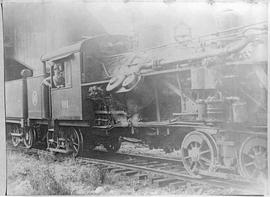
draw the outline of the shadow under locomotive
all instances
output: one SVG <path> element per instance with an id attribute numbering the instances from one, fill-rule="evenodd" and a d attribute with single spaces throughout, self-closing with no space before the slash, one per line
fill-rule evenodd
<path id="1" fill-rule="evenodd" d="M 73 45 L 62 48 L 52 53 L 41 57 L 44 67 L 44 74 L 39 76 L 30 76 L 26 69 L 22 71 L 22 79 L 6 82 L 6 116 L 7 128 L 11 133 L 13 145 L 17 146 L 22 140 L 28 149 L 40 142 L 46 142 L 48 149 L 53 152 L 70 153 L 76 156 L 86 149 L 92 149 L 101 144 L 109 151 L 115 152 L 119 150 L 122 137 L 138 138 L 152 148 L 163 148 L 167 153 L 180 149 L 184 166 L 188 173 L 195 176 L 204 175 L 214 175 L 233 173 L 249 178 L 265 177 L 267 173 L 267 82 L 267 57 L 264 53 L 266 49 L 267 26 L 263 23 L 236 28 L 195 39 L 172 43 L 154 48 L 137 50 L 130 48 L 128 37 L 119 35 L 103 35 L 87 39 Z"/>

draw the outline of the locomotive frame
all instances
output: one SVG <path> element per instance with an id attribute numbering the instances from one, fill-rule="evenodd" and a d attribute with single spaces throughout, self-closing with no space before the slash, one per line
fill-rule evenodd
<path id="1" fill-rule="evenodd" d="M 128 57 L 124 66 L 129 67 L 133 64 L 141 65 L 135 71 L 131 69 L 123 73 L 119 70 L 117 76 L 110 73 L 104 64 L 100 62 L 100 55 L 112 50 L 106 43 L 117 43 L 128 38 L 124 36 L 101 35 L 58 50 L 40 57 L 43 64 L 43 75 L 31 77 L 25 70 L 22 79 L 6 83 L 6 88 L 20 93 L 21 103 L 16 104 L 22 107 L 14 114 L 7 115 L 6 121 L 11 132 L 13 144 L 16 146 L 23 140 L 26 147 L 30 148 L 39 142 L 46 141 L 47 149 L 53 152 L 70 153 L 77 157 L 84 149 L 92 149 L 101 143 L 109 151 L 115 152 L 121 147 L 121 137 L 135 137 L 143 140 L 152 148 L 162 148 L 169 153 L 180 148 L 184 165 L 189 174 L 199 177 L 200 175 L 223 176 L 232 176 L 238 174 L 248 178 L 252 178 L 267 174 L 267 145 L 266 134 L 267 128 L 266 124 L 256 124 L 245 121 L 235 121 L 232 107 L 227 112 L 224 106 L 231 105 L 234 101 L 232 97 L 226 101 L 213 94 L 211 88 L 201 88 L 206 92 L 210 92 L 212 99 L 190 104 L 189 97 L 185 95 L 181 89 L 181 77 L 186 81 L 190 81 L 191 73 L 199 67 L 205 72 L 206 67 L 221 63 L 215 57 L 221 57 L 223 62 L 229 56 L 243 50 L 248 44 L 257 39 L 247 36 L 232 46 L 227 46 L 226 40 L 223 48 L 219 49 L 212 53 L 208 52 L 203 52 L 174 59 L 174 57 L 166 59 L 158 58 L 148 61 L 136 63 L 137 56 L 132 55 L 132 52 L 123 53 L 121 48 L 114 54 L 109 54 L 112 59 L 124 56 Z M 140 121 L 138 117 L 132 116 L 125 110 L 128 106 L 117 105 L 115 110 L 113 103 L 120 94 L 121 99 L 135 97 L 130 92 L 137 90 L 144 84 L 149 84 L 141 96 L 147 91 L 151 92 L 152 99 L 151 117 L 149 121 Z M 164 119 L 161 107 L 161 90 L 159 86 L 160 76 L 167 78 L 173 78 L 178 88 L 170 83 L 167 87 L 177 95 L 180 108 L 178 112 L 171 114 Z M 66 73 L 64 77 L 70 81 L 65 87 L 51 88 L 42 85 L 42 81 L 47 77 L 52 81 L 53 66 L 48 62 L 61 62 Z M 211 35 L 217 39 L 217 35 L 222 35 L 220 39 L 226 37 L 238 36 L 244 32 L 249 31 L 252 26 L 236 28 L 224 32 Z M 234 60 L 226 62 L 228 67 L 238 65 L 246 66 L 255 64 L 262 67 L 267 64 L 266 60 L 253 62 L 244 60 Z M 176 49 L 177 43 L 172 46 L 161 46 L 161 50 L 168 48 Z M 190 111 L 182 112 L 186 104 L 190 107 Z M 259 27 L 255 26 L 254 29 L 259 28 L 265 35 L 265 27 Z M 205 86 L 211 78 L 205 75 Z M 104 42 L 106 51 L 99 50 Z M 12 100 L 7 99 L 8 105 L 12 108 Z M 201 86 L 199 81 L 197 85 L 192 82 L 191 86 Z M 198 95 L 203 96 L 200 90 L 196 91 Z M 8 98 L 15 92 L 7 93 Z M 99 80 L 90 79 L 98 76 Z M 102 71 L 103 75 L 97 74 Z M 192 109 L 196 105 L 196 110 Z M 208 115 L 208 119 L 204 117 Z"/>

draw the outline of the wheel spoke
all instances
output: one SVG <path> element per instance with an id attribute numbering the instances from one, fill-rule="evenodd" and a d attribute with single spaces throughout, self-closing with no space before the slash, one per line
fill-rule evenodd
<path id="1" fill-rule="evenodd" d="M 254 161 L 244 164 L 246 167 L 252 166 L 256 166 L 255 165 Z"/>
<path id="2" fill-rule="evenodd" d="M 254 147 L 253 150 L 256 156 L 257 155 L 261 152 L 260 151 L 258 145 L 257 147 Z"/>
<path id="3" fill-rule="evenodd" d="M 252 159 L 255 159 L 255 156 L 252 154 L 245 154 Z"/>
<path id="4" fill-rule="evenodd" d="M 77 152 L 78 152 L 78 148 L 75 147 L 77 146 L 73 146 L 73 149 Z"/>
<path id="5" fill-rule="evenodd" d="M 205 166 L 200 159 L 198 162 L 202 168 L 203 167 Z"/>
<path id="6" fill-rule="evenodd" d="M 196 162 L 192 162 L 191 166 L 190 167 L 191 171 L 194 171 L 195 170 Z"/>
<path id="7" fill-rule="evenodd" d="M 190 156 L 185 156 L 184 159 L 190 159 L 192 157 Z"/>
<path id="8" fill-rule="evenodd" d="M 74 143 L 73 141 L 73 145 L 78 146 L 80 145 L 78 143 Z"/>
<path id="9" fill-rule="evenodd" d="M 205 150 L 199 153 L 200 155 L 208 153 L 210 153 L 210 150 Z"/>
<path id="10" fill-rule="evenodd" d="M 204 157 L 200 157 L 200 161 L 201 160 L 210 165 L 211 163 L 212 162 L 208 159 Z"/>

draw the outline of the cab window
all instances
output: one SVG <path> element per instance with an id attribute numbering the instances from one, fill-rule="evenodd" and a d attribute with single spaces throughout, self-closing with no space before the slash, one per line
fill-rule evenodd
<path id="1" fill-rule="evenodd" d="M 52 73 L 53 75 L 52 80 L 53 78 L 53 83 L 52 87 L 55 88 L 60 88 L 71 87 L 71 64 L 70 60 L 66 60 L 64 61 L 58 62 L 53 65 L 53 69 Z"/>

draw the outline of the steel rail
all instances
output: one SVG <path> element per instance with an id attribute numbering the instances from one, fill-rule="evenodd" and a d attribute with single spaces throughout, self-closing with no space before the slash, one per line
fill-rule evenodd
<path id="1" fill-rule="evenodd" d="M 89 158 L 80 157 L 76 159 L 78 159 L 82 161 L 86 161 L 91 163 L 98 164 L 108 165 L 116 167 L 121 167 L 134 170 L 138 170 L 146 172 L 150 172 L 164 175 L 170 178 L 173 178 L 181 180 L 193 182 L 194 183 L 206 185 L 207 184 L 215 186 L 224 188 L 228 187 L 240 190 L 245 192 L 249 192 L 254 194 L 254 190 L 250 190 L 248 186 L 248 185 L 253 186 L 254 183 L 236 181 L 220 179 L 207 178 L 205 177 L 202 179 L 197 178 L 184 173 L 174 172 L 165 170 L 161 170 L 147 167 L 124 163 L 105 160 L 101 159 Z"/>
<path id="2" fill-rule="evenodd" d="M 139 162 L 133 162 L 137 164 L 123 163 L 128 160 L 112 161 L 105 157 L 101 159 L 94 158 L 88 157 L 77 157 L 76 160 L 80 163 L 86 163 L 110 167 L 113 168 L 118 168 L 126 170 L 130 170 L 147 173 L 151 173 L 165 176 L 168 178 L 172 178 L 181 181 L 189 182 L 202 185 L 208 185 L 221 188 L 230 188 L 240 192 L 244 192 L 246 194 L 261 195 L 264 188 L 257 186 L 256 182 L 251 182 L 248 180 L 235 180 L 220 178 L 216 178 L 204 176 L 200 180 L 200 178 L 188 175 L 185 171 L 181 169 L 177 169 L 177 171 L 173 170 L 161 170 L 165 167 L 155 168 L 153 163 L 148 165 L 151 167 L 147 167 L 147 163 L 155 160 L 160 162 L 161 160 L 168 163 L 172 162 L 172 165 L 168 164 L 168 167 L 174 166 L 176 161 L 168 159 L 163 158 L 126 154 L 118 154 L 118 156 L 123 156 L 135 157 L 134 160 Z M 34 148 L 28 149 L 22 146 L 15 148 L 7 148 L 7 150 L 13 150 L 17 151 L 22 150 L 26 152 L 24 153 L 31 154 L 36 154 L 40 152 L 47 154 L 51 152 L 47 152 L 49 151 Z M 144 163 L 137 158 L 148 160 L 148 162 Z M 113 155 L 114 160 L 116 159 L 117 154 Z M 253 186 L 256 185 L 256 187 Z"/>

